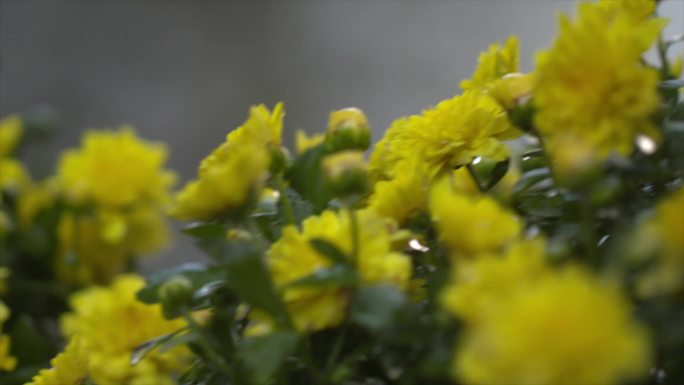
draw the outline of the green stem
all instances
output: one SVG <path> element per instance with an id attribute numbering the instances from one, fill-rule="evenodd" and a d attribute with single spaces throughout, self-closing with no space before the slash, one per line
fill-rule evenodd
<path id="1" fill-rule="evenodd" d="M 586 253 L 590 263 L 596 262 L 597 252 L 597 240 L 595 228 L 595 220 L 594 209 L 591 203 L 590 198 L 585 196 L 582 203 L 581 212 L 581 219 L 582 217 L 581 226 L 582 236 Z"/>
<path id="2" fill-rule="evenodd" d="M 325 367 L 324 371 L 328 380 L 330 379 L 331 374 L 333 367 L 338 359 L 345 341 L 346 335 L 346 328 L 343 328 L 338 335 L 335 341 L 331 352 L 326 361 Z"/>
<path id="3" fill-rule="evenodd" d="M 661 71 L 663 79 L 667 79 L 671 78 L 669 62 L 667 58 L 667 45 L 664 40 L 661 33 L 658 38 L 657 46 L 657 50 L 659 58 L 661 62 Z"/>
<path id="4" fill-rule="evenodd" d="M 276 182 L 279 193 L 279 198 L 285 219 L 287 224 L 295 224 L 295 218 L 291 204 L 291 203 L 286 193 L 286 189 L 283 177 L 280 175 L 276 178 Z"/>
<path id="5" fill-rule="evenodd" d="M 351 207 L 348 208 L 350 217 L 350 221 L 352 241 L 352 250 L 351 254 L 352 256 L 352 260 L 355 266 L 358 259 L 359 249 L 360 248 L 359 244 L 360 238 L 359 240 L 359 235 L 358 220 L 356 211 Z"/>
<path id="6" fill-rule="evenodd" d="M 198 343 L 203 349 L 208 358 L 214 365 L 228 373 L 231 373 L 231 367 L 226 360 L 213 349 L 210 338 L 205 334 L 204 330 L 192 317 L 188 312 L 184 312 L 183 316 L 189 326 L 199 337 Z"/>
<path id="7" fill-rule="evenodd" d="M 553 182 L 554 186 L 558 186 L 556 178 L 556 173 L 554 170 L 553 159 L 549 155 L 548 148 L 544 138 L 536 129 L 534 129 L 531 131 L 538 140 L 542 155 L 546 161 L 547 167 L 549 168 L 551 179 Z"/>
<path id="8" fill-rule="evenodd" d="M 321 374 L 316 366 L 311 353 L 311 347 L 310 340 L 307 338 L 303 344 L 302 349 L 301 357 L 314 380 L 313 383 L 318 384 L 322 384 L 322 378 Z"/>

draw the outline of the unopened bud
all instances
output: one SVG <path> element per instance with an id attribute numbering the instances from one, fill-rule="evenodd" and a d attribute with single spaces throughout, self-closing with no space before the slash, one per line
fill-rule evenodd
<path id="1" fill-rule="evenodd" d="M 330 152 L 334 152 L 353 149 L 365 151 L 370 145 L 370 128 L 365 114 L 359 108 L 347 108 L 331 112 L 329 120 L 328 129 L 326 134 L 325 143 L 326 147 Z"/>
<path id="2" fill-rule="evenodd" d="M 365 161 L 362 152 L 349 150 L 327 156 L 323 159 L 322 164 L 328 185 L 333 194 L 340 197 L 346 197 L 354 195 L 363 195 L 368 191 L 369 185 Z"/>
<path id="3" fill-rule="evenodd" d="M 289 152 L 286 148 L 282 147 L 278 147 L 276 148 L 271 148 L 270 151 L 271 158 L 270 161 L 269 170 L 272 175 L 276 175 L 280 173 L 287 167 L 291 160 L 291 156 Z"/>
<path id="4" fill-rule="evenodd" d="M 527 102 L 531 96 L 534 83 L 534 74 L 510 73 L 495 81 L 488 91 L 489 95 L 495 99 L 505 108 L 509 110 Z"/>
<path id="5" fill-rule="evenodd" d="M 182 313 L 187 307 L 193 295 L 193 285 L 191 280 L 184 276 L 180 275 L 169 279 L 160 286 L 159 290 L 159 294 L 163 307 L 163 312 L 166 318 L 174 318 L 182 314 Z"/>

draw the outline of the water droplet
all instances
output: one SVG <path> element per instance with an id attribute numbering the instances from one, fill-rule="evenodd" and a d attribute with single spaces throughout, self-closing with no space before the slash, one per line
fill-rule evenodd
<path id="1" fill-rule="evenodd" d="M 651 138 L 645 135 L 639 135 L 636 139 L 636 143 L 641 152 L 648 155 L 653 154 L 657 150 L 657 146 L 655 141 Z"/>
<path id="2" fill-rule="evenodd" d="M 426 252 L 430 250 L 429 248 L 423 245 L 416 239 L 413 239 L 409 241 L 409 247 L 413 249 L 414 250 L 422 252 Z"/>

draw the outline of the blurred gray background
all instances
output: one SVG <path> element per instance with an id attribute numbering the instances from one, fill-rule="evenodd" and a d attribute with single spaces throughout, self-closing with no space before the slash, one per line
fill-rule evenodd
<path id="1" fill-rule="evenodd" d="M 51 105 L 60 113 L 59 129 L 52 141 L 35 147 L 25 154 L 29 165 L 40 173 L 52 171 L 60 149 L 76 145 L 83 129 L 116 127 L 125 123 L 133 124 L 142 137 L 167 142 L 171 152 L 169 167 L 180 172 L 183 182 L 194 175 L 198 161 L 222 141 L 227 133 L 245 120 L 250 104 L 284 101 L 287 113 L 285 127 L 286 144 L 291 142 L 295 129 L 324 130 L 330 110 L 354 105 L 366 111 L 377 139 L 393 118 L 414 113 L 457 92 L 458 83 L 474 70 L 479 52 L 513 34 L 520 37 L 523 70 L 532 70 L 533 52 L 550 44 L 556 32 L 556 16 L 560 11 L 573 13 L 575 1 L 559 0 L 347 1 L 139 1 L 116 0 L 82 1 L 37 0 L 0 0 L 0 116 L 25 112 L 39 105 Z M 673 19 L 666 31 L 667 36 L 684 33 L 684 0 L 666 0 L 660 7 L 660 14 Z M 179 242 L 167 252 L 176 261 L 191 259 L 196 252 L 185 242 Z M 676 52 L 684 52 L 680 43 Z"/>

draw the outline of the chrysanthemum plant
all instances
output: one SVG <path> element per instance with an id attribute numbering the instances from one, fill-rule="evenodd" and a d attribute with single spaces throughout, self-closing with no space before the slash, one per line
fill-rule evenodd
<path id="1" fill-rule="evenodd" d="M 667 21 L 655 15 L 655 1 L 608 0 L 580 5 L 575 20 L 561 15 L 559 35 L 551 47 L 537 55 L 533 73 L 519 73 L 518 42 L 514 37 L 483 52 L 472 78 L 460 82 L 463 92 L 415 115 L 395 120 L 365 160 L 371 133 L 365 113 L 354 107 L 331 112 L 326 133 L 310 137 L 298 131 L 294 154 L 282 147 L 284 105 L 252 107 L 247 120 L 200 163 L 197 177 L 185 185 L 171 203 L 170 215 L 187 222 L 183 235 L 192 237 L 211 262 L 186 264 L 148 275 L 145 285 L 138 276 L 115 276 L 128 269 L 88 256 L 94 251 L 118 255 L 94 240 L 85 248 L 74 247 L 74 234 L 89 234 L 87 229 L 62 230 L 56 240 L 80 251 L 86 263 L 80 274 L 58 275 L 62 280 L 101 284 L 74 294 L 59 326 L 69 345 L 30 384 L 445 384 L 565 384 L 682 383 L 684 379 L 684 105 L 680 61 L 668 62 L 668 48 L 682 39 L 666 40 L 660 34 Z M 151 144 L 140 144 L 129 130 L 86 139 L 83 150 L 64 156 L 55 186 L 66 202 L 87 202 L 95 210 L 91 217 L 97 236 L 130 252 L 142 250 L 146 240 L 159 238 L 157 210 L 164 206 L 171 175 L 161 169 L 163 154 Z M 111 179 L 97 182 L 104 167 L 112 167 L 106 148 L 111 141 L 127 143 L 124 155 L 136 172 L 110 170 Z M 11 366 L 12 352 L 0 338 L 0 370 Z M 655 46 L 659 63 L 645 61 L 644 53 Z M 9 201 L 8 213 L 21 211 Z"/>

